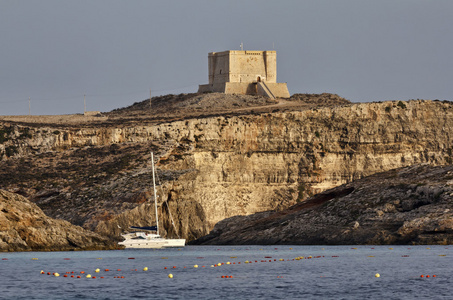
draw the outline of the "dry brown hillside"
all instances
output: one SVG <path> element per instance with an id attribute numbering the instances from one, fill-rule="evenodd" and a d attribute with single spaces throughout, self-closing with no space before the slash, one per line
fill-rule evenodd
<path id="1" fill-rule="evenodd" d="M 350 104 L 349 101 L 337 95 L 325 93 L 321 94 L 296 94 L 288 99 L 280 99 L 272 100 L 266 97 L 258 96 L 214 93 L 199 94 L 193 93 L 191 94 L 168 95 L 153 97 L 151 103 L 149 99 L 137 102 L 129 106 L 102 113 L 96 116 L 83 116 L 82 114 L 68 115 L 24 116 L 0 116 L 0 121 L 8 121 L 25 125 L 56 126 L 109 126 L 115 124 L 123 124 L 140 122 L 153 123 L 167 122 L 193 118 L 204 118 L 219 115 L 242 115 L 246 114 L 298 110 L 320 107 L 327 107 Z"/>

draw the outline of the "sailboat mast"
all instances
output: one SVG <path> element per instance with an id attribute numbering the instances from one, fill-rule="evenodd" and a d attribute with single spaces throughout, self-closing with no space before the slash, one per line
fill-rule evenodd
<path id="1" fill-rule="evenodd" d="M 155 207 L 156 225 L 157 233 L 159 236 L 159 228 L 157 204 L 157 199 L 155 183 L 155 174 L 154 163 L 153 152 L 151 152 L 152 167 L 153 183 L 154 197 Z"/>

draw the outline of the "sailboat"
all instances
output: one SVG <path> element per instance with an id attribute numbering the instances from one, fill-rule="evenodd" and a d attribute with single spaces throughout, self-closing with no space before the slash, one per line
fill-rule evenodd
<path id="1" fill-rule="evenodd" d="M 139 249 L 144 248 L 153 249 L 173 247 L 185 247 L 185 239 L 166 239 L 161 237 L 159 233 L 159 224 L 158 219 L 157 200 L 155 179 L 154 160 L 153 153 L 151 152 L 152 171 L 153 179 L 154 200 L 155 212 L 156 226 L 144 227 L 130 226 L 131 232 L 125 233 L 121 235 L 125 240 L 117 244 L 123 245 L 127 248 L 137 248 Z"/>

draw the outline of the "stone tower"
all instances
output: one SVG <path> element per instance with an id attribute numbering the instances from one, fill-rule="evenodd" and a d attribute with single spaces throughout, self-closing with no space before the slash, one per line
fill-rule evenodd
<path id="1" fill-rule="evenodd" d="M 200 85 L 198 92 L 218 92 L 232 94 L 263 95 L 272 98 L 289 98 L 290 96 L 286 83 L 277 83 L 276 64 L 276 51 L 244 51 L 228 50 L 230 51 L 216 52 L 209 53 L 208 59 L 209 77 L 209 84 Z"/>

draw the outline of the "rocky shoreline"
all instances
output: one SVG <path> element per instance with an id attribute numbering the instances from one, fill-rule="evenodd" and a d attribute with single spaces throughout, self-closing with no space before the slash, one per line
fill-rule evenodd
<path id="1" fill-rule="evenodd" d="M 98 250 L 117 249 L 116 244 L 105 238 L 97 234 L 84 229 L 78 226 L 73 225 L 66 221 L 53 219 L 46 216 L 39 207 L 22 196 L 2 190 L 0 190 L 0 251 L 60 251 L 83 250 Z"/>
<path id="2" fill-rule="evenodd" d="M 410 245 L 439 244 L 445 245 L 453 243 L 453 165 L 435 167 L 424 164 L 389 171 L 373 175 L 326 191 L 316 195 L 281 212 L 264 212 L 246 216 L 237 216 L 219 222 L 210 234 L 190 243 L 194 245 L 267 245 L 272 244 L 307 245 L 350 245 L 370 244 L 377 245 L 406 244 Z"/>

